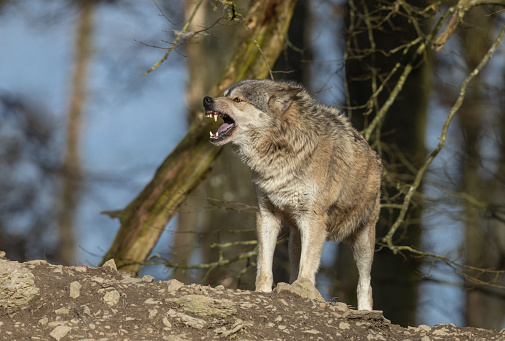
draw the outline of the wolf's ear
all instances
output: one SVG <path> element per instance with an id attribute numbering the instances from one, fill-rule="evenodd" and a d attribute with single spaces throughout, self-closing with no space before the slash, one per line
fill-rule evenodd
<path id="1" fill-rule="evenodd" d="M 282 89 L 277 90 L 275 94 L 270 97 L 268 101 L 268 105 L 274 113 L 281 114 L 281 115 L 288 110 L 292 103 L 297 97 L 297 95 L 304 89 L 296 87 L 287 86 Z"/>

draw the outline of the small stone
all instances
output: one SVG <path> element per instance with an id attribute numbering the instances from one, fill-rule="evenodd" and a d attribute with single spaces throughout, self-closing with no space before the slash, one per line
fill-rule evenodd
<path id="1" fill-rule="evenodd" d="M 342 312 L 347 312 L 349 310 L 348 305 L 342 302 L 335 302 L 330 306 L 333 307 L 334 307 L 335 311 Z"/>
<path id="2" fill-rule="evenodd" d="M 151 319 L 155 317 L 157 315 L 158 311 L 157 309 L 153 309 L 149 310 L 149 318 Z"/>
<path id="3" fill-rule="evenodd" d="M 321 333 L 320 331 L 313 329 L 310 329 L 308 330 L 301 331 L 304 333 L 313 334 L 315 334 L 313 335 Z"/>
<path id="4" fill-rule="evenodd" d="M 346 322 L 340 322 L 339 325 L 339 329 L 350 329 L 350 324 Z"/>
<path id="5" fill-rule="evenodd" d="M 279 303 L 280 302 L 286 306 L 289 306 L 285 299 L 281 299 L 283 298 L 279 299 Z"/>
<path id="6" fill-rule="evenodd" d="M 82 287 L 82 285 L 77 281 L 73 281 L 75 282 L 71 282 L 70 285 L 69 292 L 70 290 L 69 296 L 74 299 L 80 296 L 80 290 Z"/>
<path id="7" fill-rule="evenodd" d="M 279 315 L 279 316 L 276 317 L 274 321 L 275 322 L 280 322 L 284 319 L 281 318 L 283 317 Z"/>
<path id="8" fill-rule="evenodd" d="M 48 322 L 48 318 L 46 317 L 43 318 L 38 321 L 39 326 L 40 325 L 46 325 Z"/>
<path id="9" fill-rule="evenodd" d="M 154 277 L 149 275 L 144 275 L 146 276 L 143 276 L 141 280 L 142 280 L 142 282 L 150 283 L 154 282 Z"/>
<path id="10" fill-rule="evenodd" d="M 102 266 L 102 267 L 106 267 L 111 269 L 117 271 L 117 267 L 115 263 L 114 259 L 109 259 L 109 260 L 105 262 Z"/>
<path id="11" fill-rule="evenodd" d="M 104 302 L 110 306 L 112 306 L 118 303 L 119 303 L 120 295 L 120 294 L 116 289 L 112 288 L 112 289 L 106 292 L 103 298 Z"/>
<path id="12" fill-rule="evenodd" d="M 167 302 L 175 302 L 183 306 L 184 310 L 204 316 L 211 315 L 218 315 L 222 317 L 230 315 L 235 314 L 237 310 L 236 310 L 234 302 L 230 300 L 222 298 L 220 299 L 215 299 L 210 297 L 199 295 L 184 295 L 180 297 L 173 299 L 166 299 Z"/>
<path id="13" fill-rule="evenodd" d="M 164 317 L 162 320 L 163 325 L 168 328 L 171 328 L 172 326 L 170 322 L 167 317 Z"/>
<path id="14" fill-rule="evenodd" d="M 162 302 L 158 301 L 157 301 L 152 298 L 149 298 L 145 300 L 144 303 L 145 304 L 159 304 Z"/>
<path id="15" fill-rule="evenodd" d="M 65 308 L 61 308 L 56 310 L 55 309 L 55 313 L 58 315 L 68 315 L 70 311 L 68 311 L 70 310 Z"/>
<path id="16" fill-rule="evenodd" d="M 174 292 L 176 291 L 184 285 L 183 283 L 175 279 L 173 279 L 168 281 L 167 282 L 167 288 L 168 292 Z"/>
<path id="17" fill-rule="evenodd" d="M 290 285 L 286 283 L 278 283 L 274 291 L 279 294 L 284 291 L 291 292 L 302 297 L 312 299 L 318 301 L 325 301 L 323 297 L 315 287 L 313 283 L 310 280 L 303 278 L 298 279 Z"/>
<path id="18" fill-rule="evenodd" d="M 278 325 L 278 329 L 282 330 L 286 329 L 286 326 L 284 325 Z"/>
<path id="19" fill-rule="evenodd" d="M 51 337 L 58 341 L 64 337 L 69 333 L 72 328 L 67 326 L 58 326 L 52 330 L 50 334 Z"/>
<path id="20" fill-rule="evenodd" d="M 85 272 L 87 271 L 87 267 L 85 266 L 78 266 L 80 267 L 76 267 L 73 269 L 77 272 Z"/>
<path id="21" fill-rule="evenodd" d="M 206 321 L 202 319 L 195 318 L 191 316 L 184 314 L 180 314 L 179 317 L 182 322 L 188 326 L 198 329 L 203 329 L 206 325 Z"/>
<path id="22" fill-rule="evenodd" d="M 425 325 L 421 324 L 423 325 L 419 325 L 418 328 L 421 330 L 426 331 L 430 331 L 431 329 L 429 326 Z"/>
<path id="23" fill-rule="evenodd" d="M 426 336 L 421 337 L 420 341 L 430 341 L 430 338 L 429 337 L 425 335 Z"/>
<path id="24" fill-rule="evenodd" d="M 93 281 L 98 283 L 102 283 L 106 280 L 105 279 L 101 277 L 94 276 L 90 279 Z"/>
<path id="25" fill-rule="evenodd" d="M 224 337 L 229 337 L 230 335 L 235 333 L 242 329 L 244 326 L 243 321 L 239 319 L 237 319 L 237 321 L 231 326 L 230 330 L 222 332 Z"/>
<path id="26" fill-rule="evenodd" d="M 29 264 L 37 266 L 40 265 L 48 264 L 47 261 L 43 260 L 30 260 L 32 261 L 27 261 L 26 264 Z"/>
<path id="27" fill-rule="evenodd" d="M 432 331 L 432 334 L 435 335 L 444 336 L 448 334 L 446 328 L 443 328 L 439 329 Z"/>
<path id="28" fill-rule="evenodd" d="M 0 308 L 4 308 L 9 309 L 26 306 L 31 300 L 38 296 L 40 292 L 39 288 L 35 285 L 34 276 L 29 269 L 22 267 L 18 262 L 12 262 L 0 261 Z"/>
<path id="29" fill-rule="evenodd" d="M 218 334 L 222 334 L 222 333 L 226 332 L 226 327 L 223 326 L 215 329 L 214 328 L 214 333 Z"/>
<path id="30" fill-rule="evenodd" d="M 86 305 L 82 306 L 83 308 L 83 313 L 89 316 L 93 316 L 91 314 L 90 308 L 87 306 Z"/>

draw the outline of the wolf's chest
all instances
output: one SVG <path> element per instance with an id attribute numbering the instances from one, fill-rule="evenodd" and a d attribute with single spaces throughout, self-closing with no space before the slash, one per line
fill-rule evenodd
<path id="1" fill-rule="evenodd" d="M 281 211 L 290 212 L 302 211 L 306 209 L 310 206 L 313 197 L 314 197 L 312 188 L 309 184 L 296 181 L 281 181 L 278 179 L 273 179 L 270 181 L 264 181 L 256 182 L 257 188 L 270 202 L 274 207 Z"/>
<path id="2" fill-rule="evenodd" d="M 297 191 L 278 191 L 280 192 L 270 193 L 267 195 L 270 201 L 274 206 L 282 211 L 291 211 L 301 209 L 306 205 L 305 195 Z"/>

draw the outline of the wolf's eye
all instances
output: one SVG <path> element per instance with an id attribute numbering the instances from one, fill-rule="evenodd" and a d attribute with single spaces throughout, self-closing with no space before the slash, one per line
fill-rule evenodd
<path id="1" fill-rule="evenodd" d="M 233 101 L 238 103 L 242 101 L 240 98 L 236 97 L 233 99 Z"/>

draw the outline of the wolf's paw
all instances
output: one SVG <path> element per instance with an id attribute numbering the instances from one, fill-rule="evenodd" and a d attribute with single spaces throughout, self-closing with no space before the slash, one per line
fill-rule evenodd
<path id="1" fill-rule="evenodd" d="M 271 292 L 272 290 L 272 281 L 264 280 L 265 281 L 259 280 L 257 281 L 256 282 L 256 287 L 255 291 L 258 292 Z"/>

